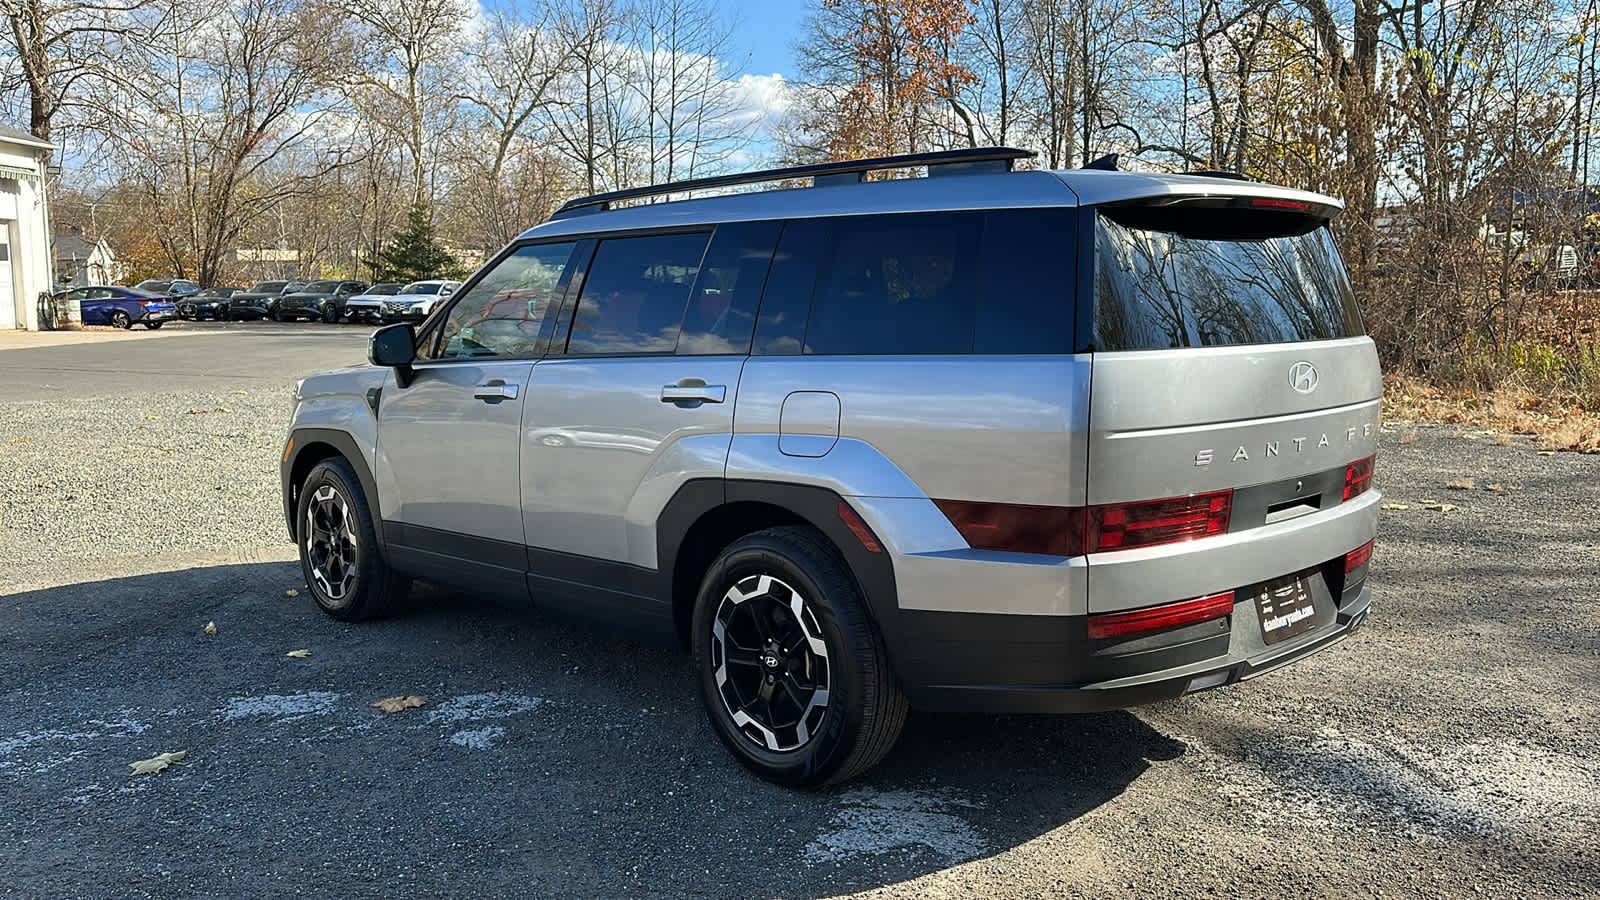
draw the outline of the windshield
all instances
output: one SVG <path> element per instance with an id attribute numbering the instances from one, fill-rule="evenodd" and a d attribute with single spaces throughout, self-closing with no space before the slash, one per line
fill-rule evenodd
<path id="1" fill-rule="evenodd" d="M 286 282 L 280 281 L 273 281 L 269 282 L 260 282 L 252 286 L 251 290 L 255 292 L 276 292 L 280 290 L 285 286 Z"/>
<path id="2" fill-rule="evenodd" d="M 169 281 L 147 280 L 136 285 L 137 289 L 149 291 L 162 292 L 166 291 L 172 283 Z"/>
<path id="3" fill-rule="evenodd" d="M 363 293 L 374 295 L 396 295 L 404 285 L 397 283 L 380 283 L 372 286 Z"/>
<path id="4" fill-rule="evenodd" d="M 1100 214 L 1096 234 L 1095 349 L 1100 350 L 1138 350 L 1326 340 L 1360 335 L 1364 331 L 1348 280 L 1330 231 L 1324 223 L 1288 234 L 1209 234 L 1189 223 L 1169 230 L 1154 216 L 1135 217 L 1125 225 L 1120 214 Z"/>
<path id="5" fill-rule="evenodd" d="M 305 292 L 318 293 L 327 293 L 336 291 L 340 285 L 338 280 L 314 281 L 301 289 Z"/>
<path id="6" fill-rule="evenodd" d="M 399 292 L 402 294 L 437 294 L 441 290 L 442 282 L 414 282 L 404 286 Z"/>
<path id="7" fill-rule="evenodd" d="M 307 287 L 305 282 L 292 281 L 285 284 L 284 289 L 287 292 L 291 292 L 302 291 Z"/>

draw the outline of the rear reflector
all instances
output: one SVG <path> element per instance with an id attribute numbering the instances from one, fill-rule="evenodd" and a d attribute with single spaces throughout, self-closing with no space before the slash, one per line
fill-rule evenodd
<path id="1" fill-rule="evenodd" d="M 1228 532 L 1232 494 L 1231 490 L 1185 497 L 1089 507 L 1057 507 L 935 499 L 935 503 L 970 546 L 979 549 L 1066 556 L 1175 543 Z"/>
<path id="2" fill-rule="evenodd" d="M 868 552 L 881 553 L 882 548 L 865 524 L 847 503 L 840 501 L 838 508 L 838 515 L 841 520 Z"/>
<path id="3" fill-rule="evenodd" d="M 1346 468 L 1343 495 L 1343 500 L 1347 501 L 1367 491 L 1371 485 L 1375 457 L 1371 456 L 1348 464 Z"/>
<path id="4" fill-rule="evenodd" d="M 1344 572 L 1348 574 L 1369 562 L 1374 549 L 1374 541 L 1368 541 L 1367 543 L 1347 554 L 1345 558 Z"/>
<path id="5" fill-rule="evenodd" d="M 1087 636 L 1091 639 L 1101 639 L 1146 633 L 1220 618 L 1231 614 L 1234 603 L 1234 591 L 1229 591 L 1170 604 L 1123 612 L 1090 615 L 1087 619 Z"/>

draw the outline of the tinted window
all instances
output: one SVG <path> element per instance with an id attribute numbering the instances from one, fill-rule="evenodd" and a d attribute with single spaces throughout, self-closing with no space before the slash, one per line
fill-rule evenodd
<path id="1" fill-rule="evenodd" d="M 1041 209 L 996 211 L 986 214 L 977 281 L 978 298 L 973 351 L 980 354 L 1071 353 L 1073 348 L 1076 241 L 1076 209 Z"/>
<path id="2" fill-rule="evenodd" d="M 685 355 L 749 353 L 756 312 L 781 226 L 777 221 L 720 225 L 715 232 L 692 291 L 677 344 L 677 353 Z"/>
<path id="3" fill-rule="evenodd" d="M 708 240 L 706 233 L 689 233 L 602 240 L 589 267 L 577 305 L 567 349 L 574 354 L 614 354 L 669 353 L 674 350 L 692 285 L 695 281 Z"/>
<path id="4" fill-rule="evenodd" d="M 1241 237 L 1239 227 L 1214 238 L 1194 223 L 1207 213 L 1202 209 L 1167 231 L 1162 222 L 1146 216 L 1127 224 L 1101 214 L 1096 232 L 1096 280 L 1095 347 L 1106 350 L 1133 350 L 1322 340 L 1362 334 L 1362 326 L 1342 263 L 1326 226 L 1300 227 L 1297 234 L 1262 235 L 1258 229 Z M 1257 224 L 1268 220 L 1258 215 L 1252 221 Z"/>
<path id="5" fill-rule="evenodd" d="M 800 353 L 819 264 L 828 230 L 828 220 L 807 219 L 791 221 L 784 224 L 778 246 L 774 254 L 761 304 L 759 319 L 752 352 L 759 355 L 792 355 Z"/>
<path id="6" fill-rule="evenodd" d="M 526 357 L 537 353 L 540 330 L 553 302 L 560 297 L 561 280 L 575 244 L 563 243 L 521 247 L 505 257 L 454 302 L 443 325 L 440 359 L 493 356 Z"/>
<path id="7" fill-rule="evenodd" d="M 331 293 L 338 289 L 340 282 L 332 280 L 313 282 L 301 289 L 306 292 L 319 293 Z"/>
<path id="8" fill-rule="evenodd" d="M 968 353 L 973 346 L 978 263 L 983 213 L 942 213 L 835 219 L 828 242 L 825 266 L 818 277 L 805 342 L 806 354 Z"/>
<path id="9" fill-rule="evenodd" d="M 281 290 L 288 282 L 274 281 L 272 282 L 263 282 L 255 284 L 250 290 L 254 292 L 276 292 Z"/>

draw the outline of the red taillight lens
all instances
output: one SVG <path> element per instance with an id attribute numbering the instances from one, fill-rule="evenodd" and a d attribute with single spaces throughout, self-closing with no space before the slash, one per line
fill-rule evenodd
<path id="1" fill-rule="evenodd" d="M 141 306 L 147 309 L 157 305 L 162 301 L 144 300 L 139 302 Z"/>
<path id="2" fill-rule="evenodd" d="M 1343 494 L 1343 500 L 1347 501 L 1367 491 L 1371 485 L 1375 457 L 1371 456 L 1348 464 L 1345 471 L 1345 478 Z"/>
<path id="3" fill-rule="evenodd" d="M 1090 509 L 1089 538 L 1086 542 L 1091 551 L 1122 549 L 1180 542 L 1227 532 L 1231 511 L 1231 490 L 1171 499 L 1094 507 Z"/>
<path id="4" fill-rule="evenodd" d="M 1231 590 L 1176 603 L 1125 612 L 1089 615 L 1087 619 L 1087 636 L 1092 640 L 1146 633 L 1220 618 L 1232 613 L 1235 593 Z"/>
<path id="5" fill-rule="evenodd" d="M 1040 506 L 946 500 L 933 500 L 972 548 L 1064 556 L 1083 555 L 1083 524 L 1086 511 L 1082 508 Z"/>
<path id="6" fill-rule="evenodd" d="M 1360 547 L 1348 553 L 1345 558 L 1344 572 L 1348 574 L 1369 562 L 1374 551 L 1374 541 L 1370 541 Z"/>
<path id="7" fill-rule="evenodd" d="M 1091 507 L 1057 507 L 947 500 L 933 500 L 972 548 L 1066 556 L 1179 542 L 1227 532 L 1231 510 L 1231 490 L 1187 497 Z"/>

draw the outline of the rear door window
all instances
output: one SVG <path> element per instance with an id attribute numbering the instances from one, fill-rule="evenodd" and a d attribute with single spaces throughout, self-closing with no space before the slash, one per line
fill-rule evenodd
<path id="1" fill-rule="evenodd" d="M 1327 225 L 1297 217 L 1283 217 L 1277 229 L 1262 215 L 1248 222 L 1215 210 L 1217 229 L 1207 228 L 1207 210 L 1164 215 L 1142 211 L 1102 211 L 1096 228 L 1094 346 L 1100 350 L 1138 350 L 1327 340 L 1363 334 L 1361 320 L 1338 252 Z"/>
<path id="2" fill-rule="evenodd" d="M 611 239 L 601 241 L 588 268 L 578 301 L 567 345 L 568 354 L 591 355 L 627 355 L 672 353 L 676 347 L 688 300 L 706 250 L 709 233 L 694 232 Z"/>
<path id="3" fill-rule="evenodd" d="M 757 309 L 781 227 L 780 222 L 750 222 L 719 225 L 715 232 L 697 276 L 684 318 L 677 345 L 678 355 L 744 354 L 749 352 Z"/>

